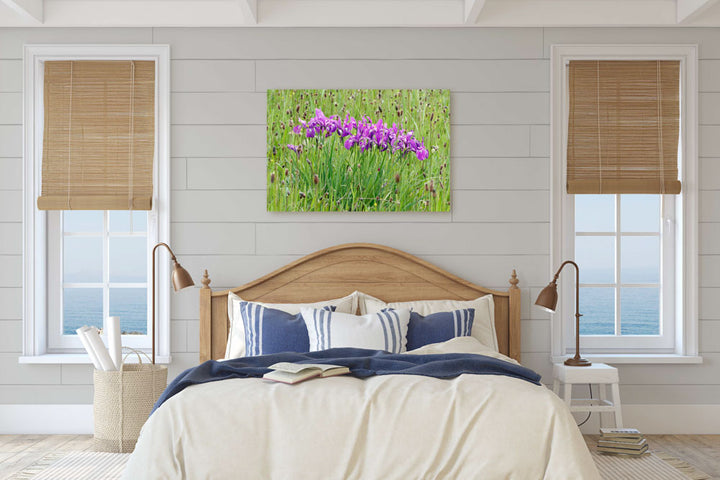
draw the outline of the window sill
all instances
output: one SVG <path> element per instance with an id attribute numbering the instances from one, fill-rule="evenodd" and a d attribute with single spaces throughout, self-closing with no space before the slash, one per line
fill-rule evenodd
<path id="1" fill-rule="evenodd" d="M 614 364 L 699 364 L 703 363 L 703 357 L 694 355 L 664 354 L 584 354 L 583 357 L 593 362 L 599 363 Z M 553 363 L 561 363 L 569 356 L 552 356 Z"/>
<path id="2" fill-rule="evenodd" d="M 88 354 L 43 354 L 34 356 L 21 356 L 17 359 L 19 364 L 77 364 L 81 365 L 83 364 L 92 365 Z M 172 360 L 172 356 L 156 356 L 156 364 L 169 364 Z M 126 360 L 126 363 L 138 363 L 138 358 L 134 355 L 129 355 Z M 148 359 L 143 356 L 143 363 L 150 363 Z"/>

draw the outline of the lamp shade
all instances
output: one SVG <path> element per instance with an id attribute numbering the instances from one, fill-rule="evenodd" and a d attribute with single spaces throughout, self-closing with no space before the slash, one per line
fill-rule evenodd
<path id="1" fill-rule="evenodd" d="M 535 304 L 550 313 L 554 313 L 556 309 L 557 305 L 558 298 L 557 285 L 555 281 L 553 281 L 546 286 L 540 293 L 537 298 Z"/>
<path id="2" fill-rule="evenodd" d="M 174 290 L 178 291 L 183 289 L 194 285 L 194 282 L 191 277 L 189 273 L 176 261 L 174 263 L 172 275 L 172 282 Z"/>

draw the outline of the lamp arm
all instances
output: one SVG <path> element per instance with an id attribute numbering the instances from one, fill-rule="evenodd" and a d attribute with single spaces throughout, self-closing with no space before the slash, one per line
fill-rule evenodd
<path id="1" fill-rule="evenodd" d="M 567 264 L 571 264 L 575 267 L 576 271 L 576 275 L 579 280 L 579 268 L 577 264 L 574 261 L 570 260 L 565 260 L 560 266 L 556 272 L 553 279 L 557 280 L 562 270 Z"/>
<path id="2" fill-rule="evenodd" d="M 574 266 L 576 271 L 576 280 L 575 285 L 576 293 L 575 298 L 576 302 L 575 309 L 575 316 L 579 317 L 583 315 L 579 313 L 579 267 L 574 261 L 570 260 L 565 260 L 560 266 L 554 276 L 554 282 L 557 281 L 562 270 L 568 263 Z"/>
<path id="3" fill-rule="evenodd" d="M 173 261 L 177 261 L 173 251 L 171 249 L 166 243 L 162 242 L 161 242 L 157 244 L 156 244 L 153 249 L 152 251 L 153 263 L 155 259 L 155 253 L 158 247 L 162 246 L 166 248 L 170 254 Z"/>

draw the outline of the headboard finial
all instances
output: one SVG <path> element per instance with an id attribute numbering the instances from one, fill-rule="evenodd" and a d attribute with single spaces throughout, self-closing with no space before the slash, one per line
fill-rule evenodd
<path id="1" fill-rule="evenodd" d="M 209 277 L 207 268 L 206 270 L 205 268 L 204 273 L 201 282 L 203 285 L 202 289 L 210 289 L 209 284 L 211 283 L 211 279 Z"/>
<path id="2" fill-rule="evenodd" d="M 515 269 L 513 269 L 509 282 L 511 285 L 510 289 L 518 289 L 519 280 Z"/>

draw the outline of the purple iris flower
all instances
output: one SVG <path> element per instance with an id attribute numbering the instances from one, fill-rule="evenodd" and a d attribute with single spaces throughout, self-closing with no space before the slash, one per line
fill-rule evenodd
<path id="1" fill-rule="evenodd" d="M 346 139 L 344 143 L 345 148 L 349 150 L 354 146 L 357 144 L 357 139 L 354 137 L 350 137 Z"/>
<path id="2" fill-rule="evenodd" d="M 381 119 L 374 123 L 369 116 L 363 116 L 359 121 L 347 114 L 342 121 L 336 114 L 328 117 L 319 109 L 315 109 L 315 116 L 307 121 L 300 119 L 298 124 L 293 129 L 293 134 L 300 134 L 305 133 L 306 138 L 313 138 L 318 135 L 327 138 L 337 133 L 344 141 L 344 147 L 349 150 L 358 145 L 363 153 L 375 147 L 382 152 L 389 150 L 401 154 L 414 153 L 420 162 L 428 158 L 429 152 L 425 145 L 414 137 L 414 131 L 406 131 L 394 123 L 390 126 Z M 287 147 L 299 154 L 302 146 L 289 144 Z"/>
<path id="3" fill-rule="evenodd" d="M 344 122 L 340 123 L 337 132 L 340 137 L 344 138 L 350 135 L 355 127 L 356 123 L 356 120 L 348 115 L 346 115 Z"/>
<path id="4" fill-rule="evenodd" d="M 340 121 L 336 115 L 334 115 L 328 119 L 325 125 L 325 136 L 326 138 L 331 136 L 340 129 L 341 125 Z"/>
<path id="5" fill-rule="evenodd" d="M 429 153 L 427 149 L 423 146 L 423 147 L 416 151 L 416 153 L 418 160 L 422 161 L 426 160 L 429 156 Z"/>
<path id="6" fill-rule="evenodd" d="M 300 155 L 300 153 L 302 150 L 302 146 L 298 145 L 294 145 L 290 143 L 289 143 L 287 147 L 298 155 Z"/>
<path id="7" fill-rule="evenodd" d="M 367 151 L 372 147 L 372 143 L 369 137 L 362 137 L 359 142 L 360 147 L 362 152 L 366 152 Z"/>

